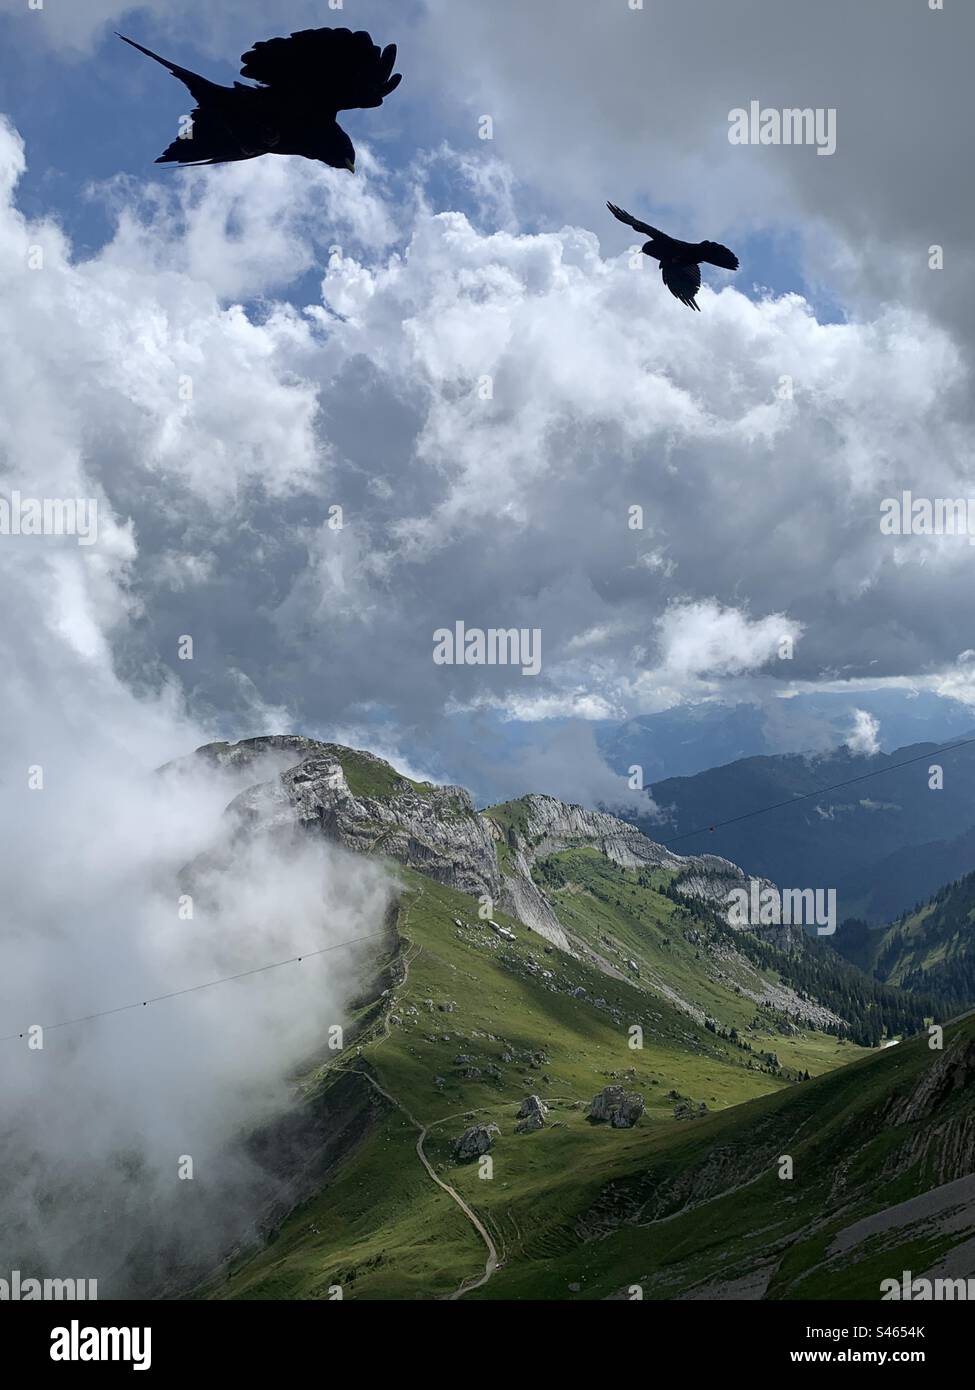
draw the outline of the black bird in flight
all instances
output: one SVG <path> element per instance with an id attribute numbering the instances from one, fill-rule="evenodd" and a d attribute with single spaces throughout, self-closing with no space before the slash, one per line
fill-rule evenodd
<path id="1" fill-rule="evenodd" d="M 733 271 L 739 269 L 739 260 L 726 246 L 710 241 L 689 243 L 671 238 L 657 229 L 638 220 L 612 203 L 606 203 L 610 211 L 617 219 L 652 238 L 641 248 L 643 253 L 659 261 L 663 281 L 672 294 L 686 306 L 699 311 L 695 297 L 701 286 L 700 263 L 705 262 Z"/>
<path id="2" fill-rule="evenodd" d="M 192 113 L 192 135 L 178 137 L 155 162 L 188 165 L 211 165 L 254 158 L 271 153 L 301 156 L 355 172 L 355 150 L 351 140 L 335 119 L 339 111 L 377 107 L 401 82 L 401 74 L 392 75 L 397 53 L 396 44 L 381 50 L 366 32 L 339 28 L 318 28 L 260 42 L 242 56 L 241 75 L 261 85 L 253 86 L 238 82 L 231 87 L 222 86 L 169 61 L 119 33 L 121 39 L 161 64 L 186 85 L 197 104 Z"/>

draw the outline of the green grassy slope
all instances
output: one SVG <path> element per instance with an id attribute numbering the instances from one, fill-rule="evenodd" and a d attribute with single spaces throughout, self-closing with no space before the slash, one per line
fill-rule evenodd
<path id="1" fill-rule="evenodd" d="M 883 981 L 903 987 L 930 991 L 943 998 L 946 1008 L 961 1009 L 975 1003 L 975 875 L 970 874 L 944 888 L 928 902 L 907 914 L 874 940 L 871 963 L 876 976 Z"/>
<path id="2" fill-rule="evenodd" d="M 742 1116 L 741 1105 L 770 1096 L 801 1097 L 816 1083 L 793 1079 L 806 1070 L 815 1076 L 865 1053 L 852 1044 L 805 1028 L 788 1037 L 779 1032 L 780 1017 L 741 993 L 755 975 L 721 954 L 715 959 L 696 926 L 660 891 L 667 875 L 620 871 L 589 850 L 558 855 L 538 867 L 560 915 L 626 978 L 612 979 L 591 964 L 555 950 L 517 921 L 495 915 L 517 938 L 507 943 L 478 918 L 474 901 L 413 872 L 405 872 L 400 918 L 406 977 L 383 1003 L 386 1008 L 337 1062 L 304 1079 L 307 1094 L 327 1094 L 339 1071 L 361 1070 L 362 1104 L 373 1116 L 367 1138 L 318 1196 L 295 1211 L 268 1245 L 239 1258 L 203 1291 L 211 1296 L 242 1298 L 325 1298 L 339 1284 L 348 1298 L 447 1297 L 484 1268 L 485 1244 L 455 1202 L 424 1171 L 415 1150 L 419 1124 L 428 1129 L 423 1151 L 435 1168 L 475 1209 L 495 1239 L 503 1266 L 483 1289 L 469 1296 L 564 1297 L 564 1272 L 581 1256 L 575 1223 L 614 1184 L 641 1173 L 673 1146 L 707 1144 L 725 1116 Z M 591 1125 L 583 1105 L 611 1082 L 643 1094 L 648 1111 L 632 1131 Z M 475 1119 L 501 1127 L 492 1151 L 493 1177 L 481 1178 L 478 1166 L 454 1163 L 449 1144 Z M 529 1092 L 549 1103 L 548 1128 L 531 1134 L 514 1134 L 517 1107 Z M 661 984 L 738 1036 L 750 1049 L 710 1030 L 660 992 Z M 678 1097 L 717 1113 L 685 1121 L 673 1118 Z M 628 1045 L 633 1026 L 643 1029 L 642 1048 Z M 624 1257 L 604 1277 L 620 1283 Z"/>
<path id="3" fill-rule="evenodd" d="M 554 905 L 561 921 L 578 937 L 649 990 L 676 997 L 739 1038 L 741 1044 L 730 1052 L 746 1065 L 761 1066 L 764 1054 L 775 1053 L 786 1076 L 807 1070 L 813 1075 L 861 1055 L 861 1049 L 813 1029 L 782 1030 L 783 1013 L 766 1004 L 764 983 L 783 984 L 776 969 L 759 970 L 737 949 L 734 934 L 710 928 L 660 892 L 674 879 L 671 870 L 620 870 L 591 848 L 551 856 L 536 866 L 536 877 Z M 630 960 L 638 966 L 638 977 L 629 967 Z"/>
<path id="4" fill-rule="evenodd" d="M 975 1022 L 968 1020 L 947 1030 L 944 1052 L 932 1052 L 921 1037 L 798 1087 L 684 1126 L 656 1129 L 640 1152 L 628 1151 L 629 1175 L 617 1175 L 587 1211 L 530 1243 L 523 1259 L 500 1271 L 475 1298 L 622 1297 L 636 1284 L 647 1298 L 743 1296 L 749 1284 L 752 1295 L 776 1299 L 878 1299 L 881 1279 L 925 1271 L 975 1233 L 975 1215 L 969 1198 L 956 1200 L 953 1219 L 943 1223 L 923 1208 L 905 1213 L 889 1209 L 966 1176 L 971 1167 L 970 1133 L 975 1114 L 975 1089 L 970 1084 L 975 1068 Z M 858 1220 L 887 1211 L 875 1229 L 833 1243 Z M 944 1071 L 944 1087 L 929 1086 L 936 1067 Z M 792 1177 L 780 1176 L 784 1156 L 792 1158 Z"/>
<path id="5" fill-rule="evenodd" d="M 340 745 L 322 745 L 329 750 L 341 764 L 349 788 L 354 796 L 381 799 L 389 799 L 408 789 L 420 795 L 431 795 L 435 789 L 431 783 L 421 783 L 397 773 L 387 762 L 363 751 L 351 749 Z"/>

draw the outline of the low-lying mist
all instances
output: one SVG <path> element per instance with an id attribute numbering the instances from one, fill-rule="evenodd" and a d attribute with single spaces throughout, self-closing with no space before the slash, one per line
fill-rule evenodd
<path id="1" fill-rule="evenodd" d="M 0 1278 L 19 1268 L 25 1277 L 98 1278 L 100 1298 L 175 1291 L 253 1233 L 269 1203 L 289 1199 L 280 1179 L 257 1164 L 247 1139 L 291 1104 L 292 1077 L 313 1058 L 335 1058 L 326 1048 L 329 1026 L 347 1023 L 346 1007 L 377 959 L 394 884 L 382 868 L 310 836 L 235 840 L 222 811 L 239 789 L 276 774 L 271 764 L 232 773 L 191 758 L 160 774 L 109 757 L 106 738 L 58 740 L 41 761 L 26 756 L 19 787 L 9 766 L 2 786 L 5 857 L 0 1002 Z M 304 960 L 201 989 L 192 988 L 298 956 Z M 189 989 L 193 991 L 143 1005 L 139 1002 Z"/>

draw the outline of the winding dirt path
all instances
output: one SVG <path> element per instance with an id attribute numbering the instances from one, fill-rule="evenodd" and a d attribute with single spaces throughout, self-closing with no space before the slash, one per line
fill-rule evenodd
<path id="1" fill-rule="evenodd" d="M 404 1115 L 419 1133 L 415 1149 L 418 1158 L 429 1177 L 456 1203 L 477 1232 L 487 1249 L 484 1273 L 476 1278 L 465 1280 L 455 1292 L 446 1296 L 446 1300 L 455 1300 L 487 1283 L 498 1267 L 498 1253 L 491 1235 L 484 1224 L 457 1190 L 439 1177 L 425 1154 L 423 1146 L 430 1129 L 446 1121 L 439 1120 L 430 1125 L 423 1125 L 397 1097 L 387 1090 L 368 1072 L 355 1067 L 346 1067 L 339 1065 L 333 1069 L 351 1071 L 362 1077 Z M 397 992 L 408 983 L 409 968 L 422 951 L 422 947 L 412 942 L 405 934 L 412 909 L 424 893 L 422 887 L 406 910 L 400 934 L 408 946 L 402 957 L 403 979 L 394 987 Z M 369 1040 L 374 1047 L 380 1046 L 390 1035 L 389 1015 L 393 1010 L 392 1005 L 383 1015 L 381 1035 Z"/>
<path id="2" fill-rule="evenodd" d="M 417 1120 L 401 1101 L 382 1086 L 368 1072 L 359 1072 L 367 1081 L 404 1115 L 419 1132 L 415 1150 L 420 1162 L 431 1179 L 454 1200 L 478 1233 L 487 1248 L 487 1256 L 484 1273 L 475 1279 L 466 1281 L 453 1293 L 447 1296 L 447 1300 L 455 1300 L 467 1293 L 486 1284 L 495 1272 L 498 1264 L 497 1249 L 487 1228 L 457 1190 L 439 1177 L 424 1152 L 423 1145 L 430 1127 Z"/>

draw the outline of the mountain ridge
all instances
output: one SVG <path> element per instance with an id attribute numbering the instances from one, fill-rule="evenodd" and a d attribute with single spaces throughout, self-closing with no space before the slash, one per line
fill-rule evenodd
<path id="1" fill-rule="evenodd" d="M 679 871 L 686 894 L 721 908 L 730 887 L 744 885 L 747 875 L 730 861 L 714 854 L 687 856 L 671 852 L 619 817 L 537 793 L 478 812 L 468 790 L 460 786 L 418 783 L 395 772 L 389 763 L 372 753 L 297 735 L 273 735 L 231 743 L 204 744 L 191 757 L 232 769 L 259 763 L 266 754 L 295 756 L 296 763 L 235 796 L 227 815 L 256 832 L 296 825 L 317 827 L 343 845 L 358 852 L 382 852 L 475 897 L 483 894 L 563 950 L 573 949 L 564 930 L 531 876 L 537 858 L 585 843 L 596 844 L 607 858 L 621 867 L 654 866 Z M 758 933 L 776 937 L 783 945 L 791 939 L 790 928 L 757 929 Z"/>
<path id="2" fill-rule="evenodd" d="M 722 913 L 728 881 L 742 882 L 742 870 L 717 856 L 679 856 L 608 814 L 534 795 L 478 811 L 464 790 L 404 778 L 382 758 L 293 735 L 206 746 L 192 756 L 216 767 L 254 767 L 254 783 L 229 803 L 223 828 L 237 854 L 261 837 L 321 836 L 362 855 L 395 862 L 399 882 L 393 936 L 398 945 L 384 988 L 350 1004 L 345 1049 L 321 1056 L 297 1082 L 296 1104 L 313 1109 L 315 1124 L 291 1127 L 326 1133 L 333 1123 L 355 1141 L 315 1166 L 310 1154 L 289 1203 L 279 1200 L 259 1224 L 264 1235 L 241 1243 L 224 1268 L 196 1289 L 200 1297 L 560 1297 L 560 1285 L 578 1282 L 585 1296 L 619 1297 L 619 1289 L 644 1276 L 651 1296 L 689 1297 L 705 1285 L 697 1252 L 697 1210 L 715 1202 L 726 1213 L 730 1261 L 740 1264 L 737 1192 L 741 1182 L 758 1184 L 766 1201 L 768 1153 L 785 1151 L 790 1115 L 813 1113 L 803 1101 L 857 1059 L 878 1064 L 907 1047 L 880 1048 L 923 1025 L 923 1007 L 871 981 L 822 944 L 801 937 L 786 950 L 750 931 L 730 928 Z M 632 1264 L 631 1238 L 646 1222 L 633 1219 L 620 1182 L 661 1191 L 673 1183 L 677 1154 L 701 1200 L 673 1188 L 675 1205 L 648 1215 L 654 1232 L 689 1231 L 688 1253 L 670 1271 L 646 1269 L 647 1251 Z M 600 1125 L 598 1100 L 606 1087 L 635 1099 L 624 1128 Z M 767 1153 L 728 1165 L 728 1145 L 750 1151 L 754 1116 L 772 1114 Z M 813 1257 L 820 1186 L 805 1199 L 795 1237 Z M 784 1296 L 774 1290 L 782 1252 L 766 1251 L 757 1270 L 754 1296 Z M 492 1160 L 485 1170 L 458 1157 L 462 1141 Z M 836 1209 L 866 1217 L 877 1211 L 868 1196 Z M 861 1120 L 843 1130 L 842 1144 L 862 1145 Z M 781 1126 L 772 1112 L 760 1107 L 781 1098 L 788 1103 Z"/>

